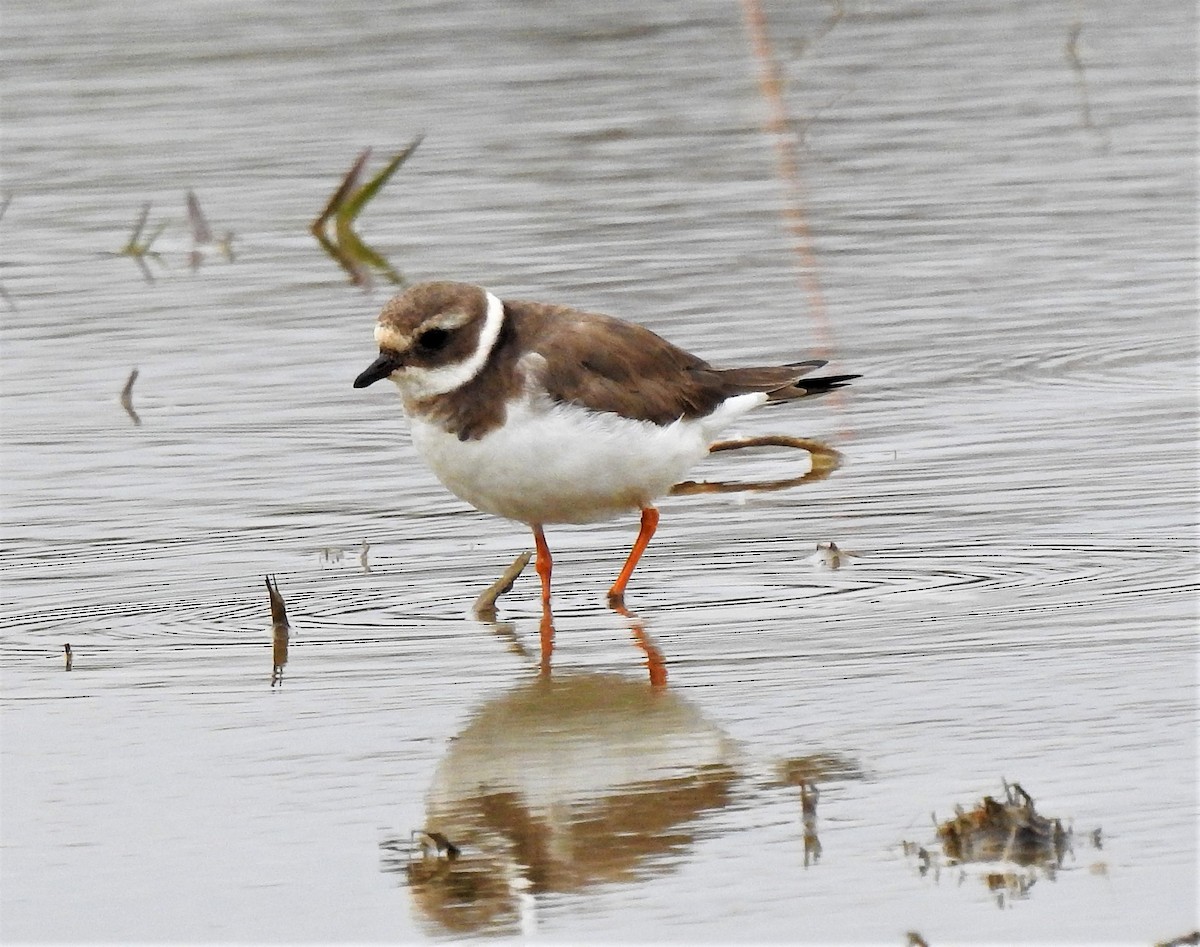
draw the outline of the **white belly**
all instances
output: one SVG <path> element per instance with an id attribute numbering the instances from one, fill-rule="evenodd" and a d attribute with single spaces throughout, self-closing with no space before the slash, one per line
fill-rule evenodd
<path id="1" fill-rule="evenodd" d="M 524 404 L 510 406 L 507 424 L 478 440 L 465 441 L 417 418 L 411 419 L 413 444 L 441 482 L 452 492 L 479 510 L 526 523 L 587 523 L 648 505 L 663 495 L 703 456 L 719 431 L 747 411 L 765 401 L 767 396 L 757 393 L 733 397 L 707 418 L 677 421 L 667 426 L 625 419 L 613 414 L 592 412 L 574 405 Z"/>

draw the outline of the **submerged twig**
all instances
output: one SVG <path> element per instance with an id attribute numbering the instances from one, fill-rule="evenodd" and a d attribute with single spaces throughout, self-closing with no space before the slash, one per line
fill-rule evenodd
<path id="1" fill-rule="evenodd" d="M 1084 129 L 1095 133 L 1102 151 L 1107 152 L 1111 143 L 1106 129 L 1096 124 L 1094 120 L 1090 100 L 1086 70 L 1079 49 L 1079 40 L 1085 24 L 1077 18 L 1071 25 L 1065 47 L 1065 56 L 1075 78 L 1080 100 L 1081 125 Z"/>
<path id="2" fill-rule="evenodd" d="M 1169 940 L 1156 943 L 1154 947 L 1192 947 L 1192 945 L 1200 945 L 1200 930 L 1194 931 Z"/>
<path id="3" fill-rule="evenodd" d="M 272 625 L 272 652 L 273 666 L 271 686 L 282 685 L 283 669 L 287 662 L 290 625 L 287 617 L 285 603 L 272 576 L 265 577 L 269 596 Z"/>
<path id="4" fill-rule="evenodd" d="M 474 614 L 483 621 L 493 621 L 496 616 L 496 603 L 499 597 L 508 592 L 531 560 L 533 554 L 529 551 L 524 551 L 516 557 L 510 565 L 498 579 L 478 596 L 473 606 Z"/>
<path id="5" fill-rule="evenodd" d="M 132 370 L 120 394 L 120 404 L 132 420 L 134 424 L 140 426 L 142 421 L 132 405 L 132 395 L 133 387 L 139 373 L 135 366 Z"/>
<path id="6" fill-rule="evenodd" d="M 286 612 L 286 605 L 279 591 L 274 576 L 266 576 L 265 581 L 269 596 L 273 632 L 287 632 L 290 627 Z"/>
<path id="7" fill-rule="evenodd" d="M 411 848 L 419 850 L 423 858 L 432 857 L 439 859 L 444 858 L 448 861 L 456 860 L 461 855 L 461 849 L 442 833 L 436 831 L 418 829 L 410 832 L 410 841 L 414 840 L 418 843 Z"/>

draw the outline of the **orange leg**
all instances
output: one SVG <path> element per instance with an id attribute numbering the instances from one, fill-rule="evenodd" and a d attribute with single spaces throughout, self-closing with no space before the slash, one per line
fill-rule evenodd
<path id="1" fill-rule="evenodd" d="M 538 553 L 538 558 L 534 563 L 541 581 L 541 626 L 539 630 L 541 642 L 541 662 L 539 669 L 542 677 L 550 677 L 550 659 L 554 651 L 554 617 L 550 612 L 550 575 L 555 563 L 550 555 L 550 546 L 546 546 L 546 535 L 537 523 L 533 524 L 533 544 Z"/>
<path id="2" fill-rule="evenodd" d="M 647 506 L 642 509 L 640 531 L 623 568 L 610 590 L 608 596 L 610 604 L 617 605 L 623 603 L 626 586 L 637 564 L 655 532 L 659 521 L 659 512 L 655 507 Z"/>
<path id="3" fill-rule="evenodd" d="M 550 609 L 551 589 L 552 557 L 541 526 L 535 523 L 532 527 L 535 541 L 536 555 L 535 567 L 542 584 L 542 617 L 540 625 L 540 649 L 541 653 L 540 674 L 545 677 L 549 677 L 554 643 L 553 617 Z"/>
<path id="4" fill-rule="evenodd" d="M 535 568 L 541 580 L 542 592 L 542 602 L 544 609 L 548 609 L 551 595 L 551 585 L 552 559 L 542 527 L 535 523 L 532 528 L 535 541 L 536 555 Z"/>

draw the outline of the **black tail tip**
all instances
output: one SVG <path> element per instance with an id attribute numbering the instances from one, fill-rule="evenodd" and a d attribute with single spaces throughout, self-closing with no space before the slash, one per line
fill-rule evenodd
<path id="1" fill-rule="evenodd" d="M 861 373 L 820 377 L 812 378 L 803 378 L 795 383 L 795 387 L 803 389 L 806 395 L 819 395 L 846 386 L 850 381 L 862 377 Z"/>

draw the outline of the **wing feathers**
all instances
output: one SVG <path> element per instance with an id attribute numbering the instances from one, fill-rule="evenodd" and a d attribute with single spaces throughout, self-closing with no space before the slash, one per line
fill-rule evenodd
<path id="1" fill-rule="evenodd" d="M 799 381 L 805 374 L 826 364 L 823 360 L 808 360 L 784 366 L 717 369 L 643 327 L 606 316 L 536 303 L 508 303 L 512 323 L 529 348 L 543 356 L 538 365 L 538 379 L 551 399 L 665 425 L 682 418 L 704 417 L 730 396 L 753 392 L 767 392 L 772 400 L 789 400 L 833 389 L 854 375 Z"/>

